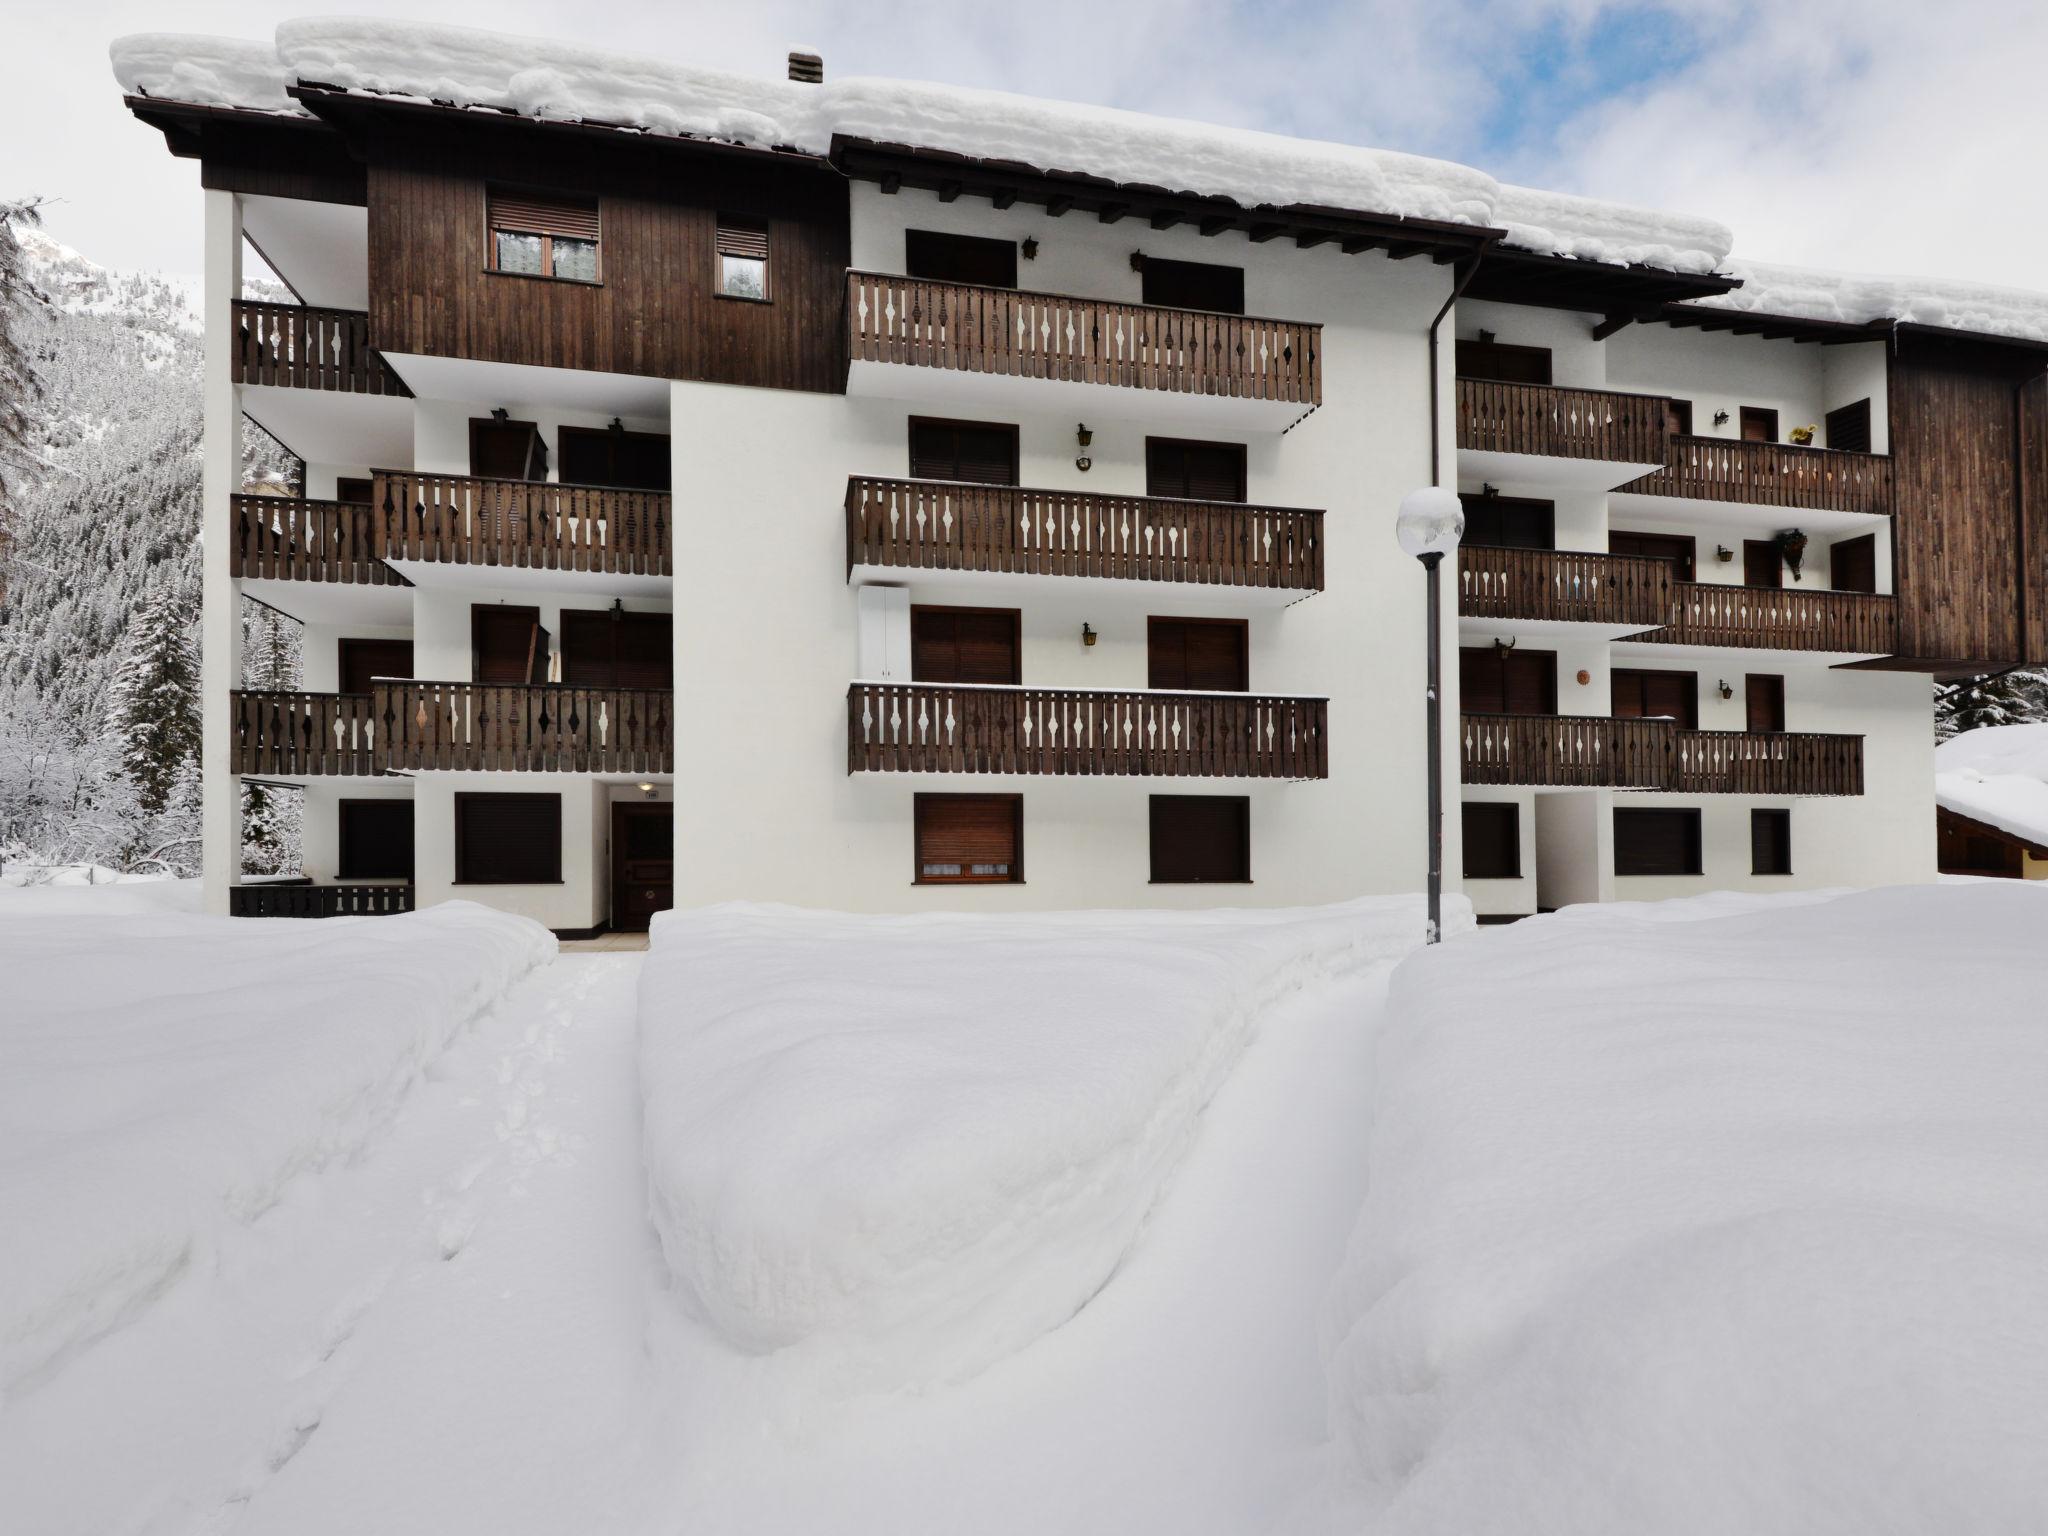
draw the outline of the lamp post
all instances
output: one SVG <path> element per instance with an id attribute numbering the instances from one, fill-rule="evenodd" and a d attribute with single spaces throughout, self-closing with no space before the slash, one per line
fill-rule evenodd
<path id="1" fill-rule="evenodd" d="M 1440 566 L 1446 555 L 1455 552 L 1464 531 L 1463 507 L 1456 493 L 1439 485 L 1412 491 L 1401 501 L 1396 524 L 1397 539 L 1403 551 L 1419 560 L 1427 573 L 1427 677 L 1426 700 L 1428 783 L 1427 787 L 1428 857 L 1427 926 L 1426 944 L 1436 944 L 1441 938 L 1442 833 L 1441 627 Z"/>

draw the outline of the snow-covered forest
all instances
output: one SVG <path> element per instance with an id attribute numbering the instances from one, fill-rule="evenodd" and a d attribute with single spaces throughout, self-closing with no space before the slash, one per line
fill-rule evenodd
<path id="1" fill-rule="evenodd" d="M 30 208 L 12 212 L 13 239 L 0 236 L 0 288 L 6 340 L 24 376 L 8 383 L 17 431 L 0 439 L 0 858 L 26 867 L 78 863 L 196 874 L 199 857 L 198 736 L 202 342 L 196 291 L 161 276 L 108 271 L 42 233 Z M 292 686 L 296 676 L 296 626 L 253 604 L 244 618 L 246 674 L 273 686 Z M 295 795 L 259 789 L 249 807 L 249 866 L 279 869 L 296 863 Z M 249 482 L 285 483 L 297 467 L 276 446 L 252 430 L 244 470 Z"/>

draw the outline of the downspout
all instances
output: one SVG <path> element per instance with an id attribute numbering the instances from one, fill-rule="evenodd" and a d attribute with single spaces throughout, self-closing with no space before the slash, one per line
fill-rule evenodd
<path id="1" fill-rule="evenodd" d="M 1501 236 L 1497 234 L 1487 236 L 1466 263 L 1453 288 L 1428 328 L 1428 411 L 1430 426 L 1431 486 L 1441 486 L 1441 430 L 1439 396 L 1440 384 L 1438 333 L 1441 324 L 1471 281 L 1489 249 Z"/>

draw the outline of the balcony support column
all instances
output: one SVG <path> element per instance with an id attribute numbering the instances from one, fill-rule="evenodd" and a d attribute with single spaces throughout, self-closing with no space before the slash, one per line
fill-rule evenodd
<path id="1" fill-rule="evenodd" d="M 241 414 L 233 373 L 236 344 L 235 301 L 241 293 L 243 229 L 238 196 L 228 190 L 204 192 L 204 316 L 202 502 L 201 724 L 203 907 L 209 914 L 228 915 L 231 888 L 240 881 L 242 844 L 241 783 L 233 758 L 235 742 L 233 692 L 241 682 L 240 581 L 231 573 L 230 552 L 234 545 L 232 498 L 240 490 Z"/>

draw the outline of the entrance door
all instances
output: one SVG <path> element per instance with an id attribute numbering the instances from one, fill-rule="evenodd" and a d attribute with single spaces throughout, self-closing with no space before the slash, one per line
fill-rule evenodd
<path id="1" fill-rule="evenodd" d="M 519 480 L 544 480 L 547 472 L 547 448 L 534 422 L 474 417 L 470 422 L 470 473 L 475 476 Z"/>
<path id="2" fill-rule="evenodd" d="M 961 684 L 1014 685 L 1021 682 L 1020 610 L 914 605 L 911 614 L 912 676 L 916 681 Z"/>
<path id="3" fill-rule="evenodd" d="M 562 610 L 561 615 L 561 681 L 568 684 L 641 688 L 670 688 L 673 684 L 672 620 L 668 614 L 598 610 Z"/>
<path id="4" fill-rule="evenodd" d="M 1758 734 L 1782 733 L 1785 729 L 1784 680 L 1782 676 L 1750 674 L 1745 679 L 1746 731 Z"/>
<path id="5" fill-rule="evenodd" d="M 1776 540 L 1743 540 L 1744 584 L 1751 587 L 1778 588 L 1782 586 L 1783 555 Z"/>
<path id="6" fill-rule="evenodd" d="M 1149 617 L 1148 622 L 1148 689 L 1241 692 L 1248 690 L 1248 624 L 1243 620 Z"/>
<path id="7" fill-rule="evenodd" d="M 1874 533 L 1835 542 L 1830 551 L 1833 590 L 1874 594 L 1876 590 L 1876 550 Z"/>
<path id="8" fill-rule="evenodd" d="M 613 803 L 611 838 L 612 889 L 612 928 L 617 931 L 646 931 L 653 913 L 669 909 L 673 903 L 673 807 L 672 803 L 622 801 Z"/>

